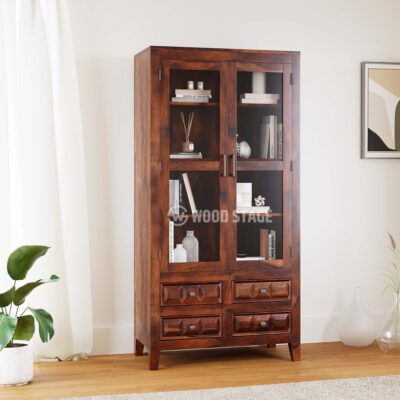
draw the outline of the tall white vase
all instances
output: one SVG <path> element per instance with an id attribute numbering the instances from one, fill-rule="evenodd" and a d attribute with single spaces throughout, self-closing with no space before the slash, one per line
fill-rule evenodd
<path id="1" fill-rule="evenodd" d="M 4 348 L 0 353 L 0 386 L 18 386 L 27 384 L 33 379 L 33 352 L 30 344 L 23 344 L 17 347 Z"/>
<path id="2" fill-rule="evenodd" d="M 362 347 L 370 345 L 376 339 L 376 325 L 372 316 L 360 301 L 360 288 L 355 286 L 355 293 L 353 301 L 342 320 L 340 325 L 339 332 L 340 339 L 345 345 L 357 347 Z"/>

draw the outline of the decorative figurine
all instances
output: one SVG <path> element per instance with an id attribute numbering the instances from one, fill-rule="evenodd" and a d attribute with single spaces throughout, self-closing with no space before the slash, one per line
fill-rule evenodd
<path id="1" fill-rule="evenodd" d="M 258 197 L 254 198 L 255 204 L 255 206 L 265 206 L 265 202 L 266 198 L 260 195 Z"/>
<path id="2" fill-rule="evenodd" d="M 237 151 L 237 155 L 242 158 L 249 158 L 251 154 L 251 149 L 249 144 L 245 141 L 241 141 L 239 144 L 237 141 L 236 147 Z M 238 134 L 237 137 L 239 136 Z"/>
<path id="3" fill-rule="evenodd" d="M 190 112 L 189 115 L 188 119 L 188 123 L 186 125 L 186 121 L 185 116 L 183 112 L 180 112 L 181 118 L 183 123 L 185 134 L 185 141 L 182 146 L 183 148 L 183 152 L 188 153 L 190 153 L 194 151 L 194 143 L 190 142 L 189 139 L 191 131 L 194 116 L 194 112 Z"/>

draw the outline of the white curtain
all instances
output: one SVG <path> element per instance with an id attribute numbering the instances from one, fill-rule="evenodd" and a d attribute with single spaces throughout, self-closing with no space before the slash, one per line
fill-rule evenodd
<path id="1" fill-rule="evenodd" d="M 10 251 L 23 244 L 36 244 L 47 245 L 51 248 L 45 257 L 38 260 L 28 276 L 29 280 L 47 277 L 54 273 L 61 277 L 60 282 L 39 287 L 28 300 L 32 306 L 48 310 L 54 317 L 55 335 L 51 343 L 41 344 L 37 334 L 34 342 L 36 355 L 40 357 L 58 357 L 64 359 L 77 354 L 90 352 L 92 347 L 92 317 L 88 223 L 83 142 L 76 66 L 68 10 L 67 0 L 0 0 L 0 292 L 12 285 L 6 274 L 6 260 Z"/>

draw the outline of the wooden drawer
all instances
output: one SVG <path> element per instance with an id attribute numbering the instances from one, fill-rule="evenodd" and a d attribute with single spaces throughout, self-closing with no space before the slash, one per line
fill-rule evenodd
<path id="1" fill-rule="evenodd" d="M 233 336 L 254 335 L 285 333 L 290 333 L 291 329 L 291 316 L 290 311 L 286 313 L 251 314 L 247 315 L 233 315 L 233 324 L 232 328 Z"/>
<path id="2" fill-rule="evenodd" d="M 214 304 L 222 304 L 223 300 L 222 291 L 222 282 L 216 282 L 212 283 L 196 283 L 174 284 L 161 284 L 161 306 L 180 305 Z"/>
<path id="3" fill-rule="evenodd" d="M 164 339 L 181 339 L 196 338 L 219 337 L 221 336 L 222 326 L 222 316 L 216 316 L 184 317 L 182 318 L 162 318 L 161 337 Z"/>
<path id="4" fill-rule="evenodd" d="M 233 302 L 262 301 L 290 300 L 291 296 L 291 287 L 290 280 L 284 280 L 280 281 L 264 281 L 242 282 L 233 281 Z"/>

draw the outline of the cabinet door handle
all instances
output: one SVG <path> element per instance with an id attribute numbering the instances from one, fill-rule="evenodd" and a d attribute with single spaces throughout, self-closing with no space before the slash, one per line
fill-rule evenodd
<path id="1" fill-rule="evenodd" d="M 234 154 L 232 156 L 232 176 L 235 177 L 237 176 L 237 156 L 238 155 Z"/>
<path id="2" fill-rule="evenodd" d="M 227 175 L 227 169 L 228 165 L 227 156 L 225 153 L 223 156 L 223 177 L 226 177 Z"/>

